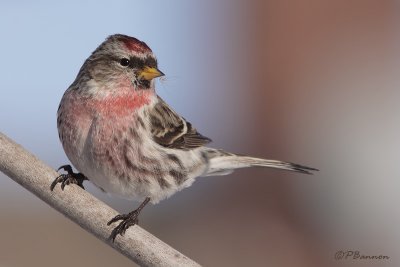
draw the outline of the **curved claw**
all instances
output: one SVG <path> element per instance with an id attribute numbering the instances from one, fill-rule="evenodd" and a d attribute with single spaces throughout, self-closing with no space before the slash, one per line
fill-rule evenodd
<path id="1" fill-rule="evenodd" d="M 136 224 L 139 222 L 138 217 L 141 211 L 144 207 L 150 200 L 148 196 L 139 207 L 135 210 L 127 214 L 121 214 L 116 216 L 110 220 L 106 225 L 110 225 L 115 222 L 122 220 L 123 221 L 119 223 L 119 225 L 114 228 L 111 233 L 109 239 L 111 239 L 113 243 L 118 234 L 122 236 L 123 236 L 128 228 Z"/>
<path id="2" fill-rule="evenodd" d="M 55 187 L 57 184 L 57 183 L 61 182 L 60 177 L 63 175 L 61 175 L 57 177 L 52 183 L 50 187 L 51 191 L 53 191 Z"/>
<path id="3" fill-rule="evenodd" d="M 122 235 L 120 232 L 119 226 L 117 226 L 117 227 L 113 229 L 110 235 L 109 239 L 113 241 L 111 242 L 114 242 L 117 235 L 120 234 Z"/>
<path id="4" fill-rule="evenodd" d="M 120 220 L 126 220 L 128 215 L 124 214 L 120 215 L 122 214 L 118 215 L 111 219 L 107 224 L 108 226 L 115 222 L 119 221 Z"/>
<path id="5" fill-rule="evenodd" d="M 69 175 L 65 175 L 68 177 L 65 177 L 61 183 L 61 189 L 64 190 L 65 186 L 70 184 L 75 182 L 73 181 L 75 180 L 70 179 L 72 178 L 67 176 Z"/>
<path id="6" fill-rule="evenodd" d="M 50 187 L 51 191 L 53 191 L 55 187 L 58 183 L 61 183 L 61 188 L 63 191 L 66 185 L 75 184 L 82 188 L 83 189 L 85 189 L 83 185 L 83 181 L 88 179 L 81 173 L 74 173 L 71 166 L 69 165 L 64 165 L 57 169 L 57 171 L 58 171 L 62 169 L 68 173 L 66 174 L 62 174 L 57 177 L 52 183 Z"/>
<path id="7" fill-rule="evenodd" d="M 72 174 L 73 172 L 72 167 L 69 165 L 64 165 L 60 166 L 57 170 L 57 172 L 62 169 L 65 171 L 67 171 L 67 173 Z"/>
<path id="8" fill-rule="evenodd" d="M 106 225 L 110 225 L 115 222 L 122 220 L 112 231 L 109 238 L 114 242 L 114 241 L 118 234 L 122 236 L 123 236 L 128 228 L 136 224 L 139 222 L 138 218 L 140 211 L 136 210 L 132 212 L 127 214 L 121 214 L 116 216 L 110 220 Z"/>

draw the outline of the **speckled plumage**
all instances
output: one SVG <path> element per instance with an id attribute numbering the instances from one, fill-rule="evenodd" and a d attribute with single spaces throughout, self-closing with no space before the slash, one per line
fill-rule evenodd
<path id="1" fill-rule="evenodd" d="M 141 78 L 141 71 L 147 67 L 157 68 L 157 62 L 150 48 L 144 43 L 132 37 L 121 35 L 113 35 L 100 45 L 85 62 L 75 80 L 65 93 L 61 101 L 58 113 L 58 128 L 61 142 L 68 157 L 73 165 L 97 186 L 107 192 L 124 198 L 142 200 L 149 196 L 152 203 L 156 203 L 182 189 L 191 185 L 198 176 L 229 174 L 233 169 L 254 166 L 272 167 L 308 173 L 312 168 L 290 163 L 242 156 L 203 146 L 212 141 L 197 132 L 194 127 L 170 108 L 156 93 L 153 80 Z"/>

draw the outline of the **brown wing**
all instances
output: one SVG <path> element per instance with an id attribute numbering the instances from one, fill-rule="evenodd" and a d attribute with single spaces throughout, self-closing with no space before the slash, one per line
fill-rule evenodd
<path id="1" fill-rule="evenodd" d="M 174 111 L 158 96 L 158 102 L 150 113 L 151 133 L 155 142 L 165 147 L 172 148 L 190 150 L 204 145 L 212 141 L 211 140 L 197 132 L 197 130 L 188 122 Z"/>

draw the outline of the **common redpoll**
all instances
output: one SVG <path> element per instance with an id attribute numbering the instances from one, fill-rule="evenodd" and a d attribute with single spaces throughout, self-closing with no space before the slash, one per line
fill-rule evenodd
<path id="1" fill-rule="evenodd" d="M 51 190 L 59 182 L 63 189 L 66 184 L 75 183 L 82 187 L 83 180 L 88 179 L 105 192 L 128 199 L 145 200 L 138 209 L 130 213 L 113 218 L 108 224 L 123 220 L 112 232 L 110 237 L 113 241 L 118 234 L 123 235 L 126 229 L 138 222 L 138 216 L 143 207 L 149 202 L 154 204 L 191 185 L 198 176 L 226 175 L 239 168 L 256 166 L 277 168 L 309 174 L 316 169 L 296 164 L 274 160 L 263 159 L 229 153 L 222 150 L 206 147 L 211 140 L 201 134 L 187 121 L 166 104 L 156 93 L 153 79 L 164 75 L 157 67 L 157 61 L 150 48 L 143 42 L 135 38 L 124 35 L 117 34 L 109 37 L 98 47 L 84 63 L 75 80 L 63 95 L 57 114 L 57 123 L 60 139 L 66 154 L 73 165 L 80 173 L 74 173 L 69 165 L 61 166 L 68 173 L 58 176 L 51 186 Z"/>

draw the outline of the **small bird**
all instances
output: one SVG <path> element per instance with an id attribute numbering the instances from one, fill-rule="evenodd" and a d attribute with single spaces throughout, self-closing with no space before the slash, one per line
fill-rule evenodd
<path id="1" fill-rule="evenodd" d="M 137 209 L 127 214 L 118 215 L 109 221 L 108 225 L 121 221 L 111 232 L 110 238 L 114 241 L 117 235 L 123 235 L 129 227 L 138 223 L 139 213 L 148 202 L 155 204 L 181 190 L 192 185 L 196 177 L 231 174 L 234 169 L 257 166 L 276 168 L 308 174 L 318 169 L 287 162 L 257 158 L 235 154 L 204 146 L 212 141 L 198 132 L 190 123 L 177 113 L 156 94 L 154 79 L 164 75 L 158 68 L 156 58 L 149 47 L 143 42 L 133 37 L 116 34 L 108 37 L 90 56 L 84 63 L 75 80 L 65 92 L 61 100 L 57 114 L 57 124 L 60 140 L 67 156 L 73 165 L 80 173 L 74 173 L 70 165 L 61 166 L 67 173 L 56 178 L 51 186 L 51 191 L 60 182 L 63 190 L 65 185 L 76 184 L 83 188 L 83 180 L 89 180 L 103 191 L 127 199 L 143 201 Z"/>

